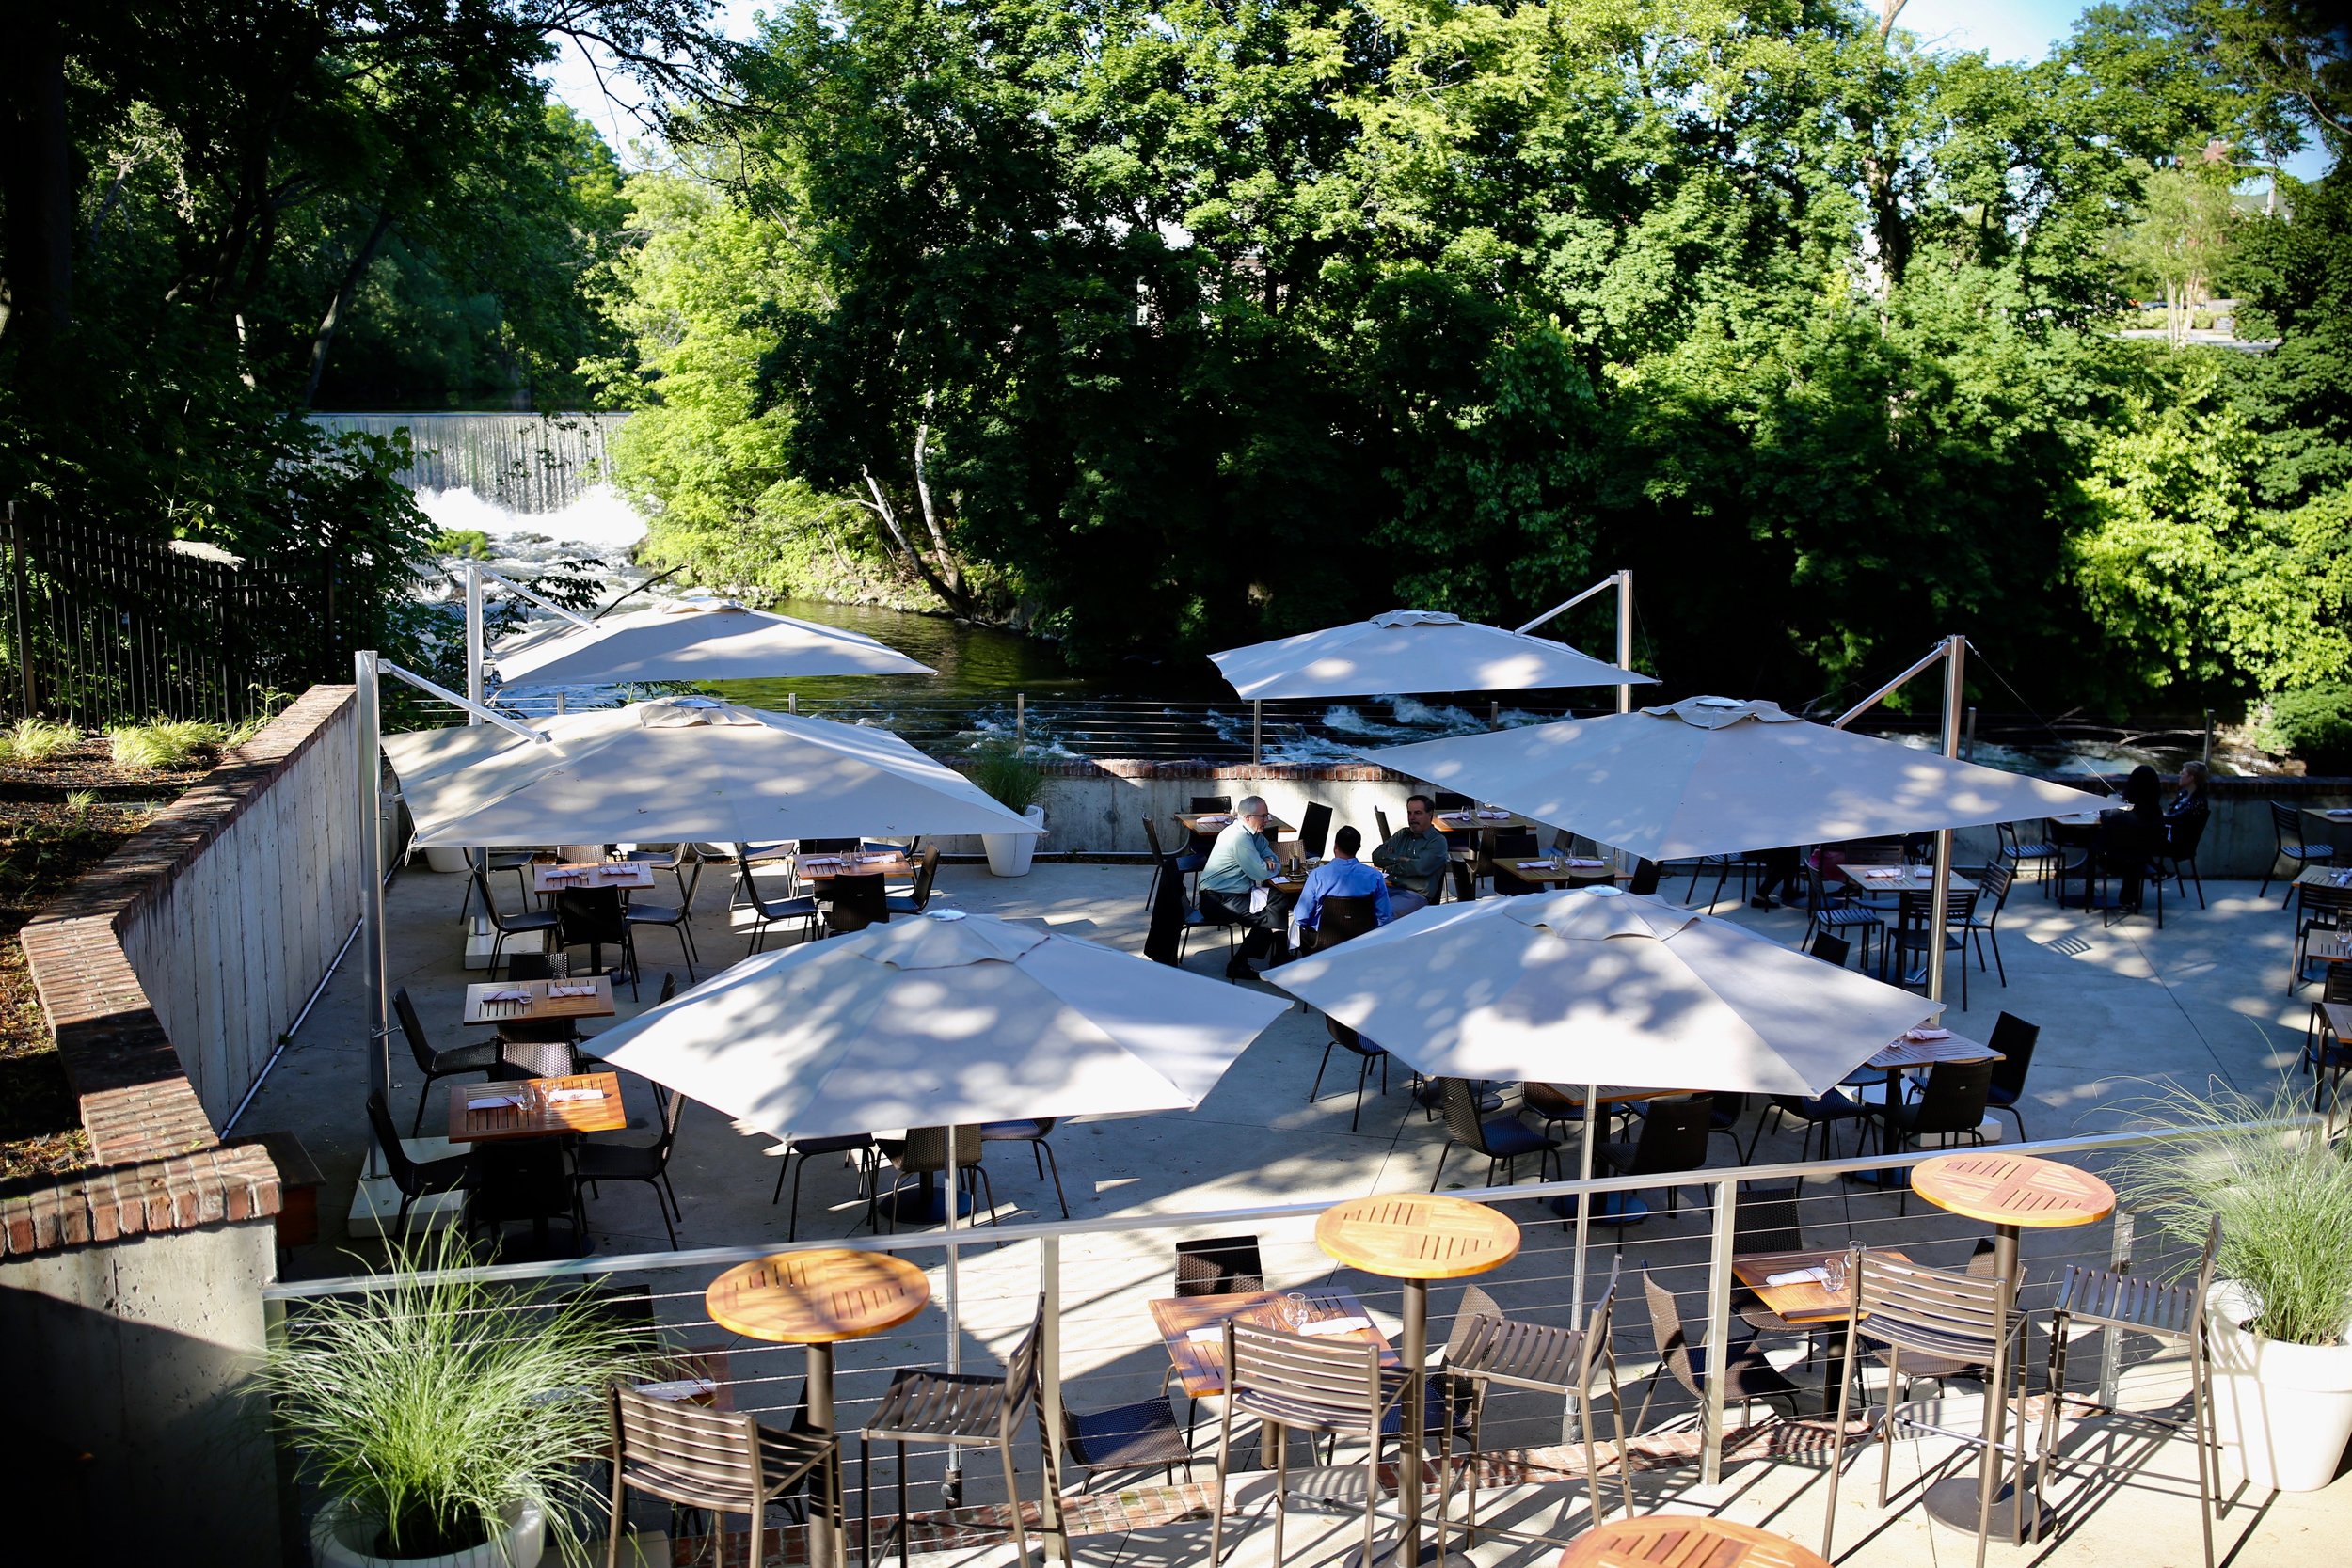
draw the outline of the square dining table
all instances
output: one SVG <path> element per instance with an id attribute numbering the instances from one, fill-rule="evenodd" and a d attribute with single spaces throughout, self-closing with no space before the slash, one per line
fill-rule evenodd
<path id="1" fill-rule="evenodd" d="M 531 868 L 531 883 L 533 894 L 548 895 L 560 891 L 605 888 L 638 890 L 653 888 L 656 864 L 649 862 L 606 862 L 593 863 L 533 863 Z"/>
<path id="2" fill-rule="evenodd" d="M 492 1143 L 623 1130 L 628 1126 L 618 1073 L 609 1071 L 518 1081 L 451 1085 L 447 1137 L 452 1142 Z"/>
<path id="3" fill-rule="evenodd" d="M 1221 1335 L 1199 1331 L 1219 1329 L 1228 1319 L 1241 1319 L 1265 1326 L 1289 1329 L 1280 1313 L 1287 1292 L 1265 1291 L 1152 1299 L 1148 1306 L 1184 1392 L 1194 1400 L 1222 1395 L 1226 1386 Z M 1378 1344 L 1383 1365 L 1402 1365 L 1389 1340 L 1370 1322 L 1368 1313 L 1356 1294 L 1344 1286 L 1324 1285 L 1298 1291 L 1318 1321 L 1328 1322 L 1350 1318 L 1362 1319 L 1366 1325 L 1333 1337 L 1343 1341 Z"/>
<path id="4" fill-rule="evenodd" d="M 466 993 L 462 1022 L 468 1026 L 494 1026 L 512 1023 L 550 1022 L 615 1016 L 616 1008 L 610 975 L 599 974 L 574 979 L 469 983 Z M 551 990 L 569 994 L 550 994 Z"/>

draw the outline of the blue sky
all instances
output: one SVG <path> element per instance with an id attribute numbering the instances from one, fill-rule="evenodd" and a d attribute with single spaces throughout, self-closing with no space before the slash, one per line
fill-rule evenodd
<path id="1" fill-rule="evenodd" d="M 2045 56 L 2089 6 L 2065 0 L 1911 0 L 1898 22 L 1934 49 L 1955 52 L 1985 50 L 1996 60 L 2035 61 Z M 602 96 L 587 65 L 575 50 L 569 50 L 551 71 L 559 95 L 593 120 L 632 167 L 643 161 L 628 154 L 628 142 L 639 134 L 634 122 Z M 723 0 L 721 10 L 728 35 L 748 38 L 755 12 L 775 9 L 776 0 Z M 2313 150 L 2288 163 L 2289 171 L 2303 179 L 2316 179 L 2326 168 L 2325 157 Z"/>

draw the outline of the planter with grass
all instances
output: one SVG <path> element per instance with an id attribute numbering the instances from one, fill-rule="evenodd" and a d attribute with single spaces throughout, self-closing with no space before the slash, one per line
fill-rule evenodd
<path id="1" fill-rule="evenodd" d="M 314 1560 L 342 1568 L 427 1564 L 434 1568 L 532 1568 L 551 1542 L 568 1564 L 587 1560 L 580 1523 L 601 1521 L 607 1509 L 592 1473 L 608 1448 L 607 1386 L 659 1376 L 650 1334 L 613 1314 L 612 1300 L 590 1294 L 531 1297 L 458 1274 L 471 1261 L 455 1237 L 437 1235 L 393 1255 L 394 1276 L 378 1291 L 324 1299 L 292 1319 L 260 1376 L 303 1472 L 327 1497 L 310 1530 Z"/>
<path id="2" fill-rule="evenodd" d="M 999 803 L 1021 814 L 1042 832 L 1045 816 L 1041 801 L 1044 782 L 1043 772 L 1020 749 L 1007 743 L 992 742 L 977 751 L 972 775 L 974 783 Z M 1021 877 L 1030 872 L 1038 834 L 983 834 L 982 841 L 992 874 L 1001 877 Z"/>
<path id="3" fill-rule="evenodd" d="M 2230 1465 L 2260 1490 L 2313 1491 L 2333 1481 L 2352 1437 L 2352 1138 L 2331 1137 L 2315 1122 L 2286 1130 L 2246 1125 L 2294 1117 L 2302 1110 L 2302 1093 L 2291 1083 L 2264 1098 L 2219 1086 L 2169 1091 L 2158 1102 L 2158 1121 L 2187 1132 L 2185 1138 L 2133 1153 L 2119 1169 L 2118 1193 L 2176 1240 L 2201 1246 L 2210 1215 L 2223 1226 L 2217 1283 L 2209 1303 L 2217 1424 Z"/>

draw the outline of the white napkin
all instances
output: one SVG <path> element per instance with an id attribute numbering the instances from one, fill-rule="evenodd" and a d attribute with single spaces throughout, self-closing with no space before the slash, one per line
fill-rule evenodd
<path id="1" fill-rule="evenodd" d="M 675 1401 L 695 1398 L 714 1393 L 718 1386 L 714 1381 L 707 1379 L 683 1379 L 672 1381 L 636 1385 L 636 1392 L 652 1398 Z"/>
<path id="2" fill-rule="evenodd" d="M 1231 824 L 1233 819 L 1232 816 L 1223 815 L 1210 815 L 1198 817 L 1198 821 L 1201 827 L 1220 827 Z"/>
<path id="3" fill-rule="evenodd" d="M 519 1107 L 523 1102 L 520 1099 L 510 1097 L 469 1098 L 468 1109 L 482 1109 Z"/>
<path id="4" fill-rule="evenodd" d="M 1188 1332 L 1187 1338 L 1192 1343 L 1221 1344 L 1224 1335 L 1224 1326 L 1220 1323 L 1196 1328 Z"/>
<path id="5" fill-rule="evenodd" d="M 1334 1336 L 1368 1329 L 1372 1326 L 1368 1319 L 1361 1316 L 1346 1316 L 1339 1318 L 1320 1321 L 1305 1325 L 1298 1330 L 1300 1334 L 1310 1336 Z"/>
<path id="6" fill-rule="evenodd" d="M 532 998 L 532 993 L 526 989 L 507 989 L 489 992 L 483 998 L 485 1003 L 529 1002 Z"/>
<path id="7" fill-rule="evenodd" d="M 1519 869 L 1548 870 L 1557 868 L 1552 862 L 1547 860 L 1518 861 L 1518 865 Z"/>
<path id="8" fill-rule="evenodd" d="M 1570 868 L 1584 869 L 1598 869 L 1608 864 L 1605 860 L 1594 858 L 1569 857 L 1565 863 Z"/>
<path id="9" fill-rule="evenodd" d="M 1482 819 L 1488 820 L 1501 820 L 1508 818 L 1511 815 L 1508 811 L 1497 809 L 1483 809 L 1477 812 L 1477 816 Z"/>
<path id="10" fill-rule="evenodd" d="M 548 1091 L 544 1098 L 550 1103 L 596 1100 L 599 1101 L 605 1098 L 605 1091 L 599 1088 L 575 1087 Z"/>
<path id="11" fill-rule="evenodd" d="M 594 982 L 550 984 L 547 994 L 552 999 L 561 998 L 589 997 L 596 994 L 596 987 Z"/>
<path id="12" fill-rule="evenodd" d="M 616 863 L 608 863 L 597 867 L 595 874 L 601 878 L 614 878 L 625 877 L 634 879 L 638 874 L 637 866 Z"/>
<path id="13" fill-rule="evenodd" d="M 1828 1280 L 1827 1271 L 1820 1266 L 1767 1275 L 1766 1285 L 1772 1287 L 1789 1286 L 1809 1283 L 1826 1284 Z"/>
<path id="14" fill-rule="evenodd" d="M 546 880 L 571 880 L 580 879 L 587 875 L 586 870 L 574 868 L 572 869 L 549 869 L 543 874 Z"/>
<path id="15" fill-rule="evenodd" d="M 1907 1031 L 1901 1038 L 1909 1041 L 1921 1043 L 1950 1038 L 1952 1033 L 1947 1028 L 1923 1026 Z"/>
<path id="16" fill-rule="evenodd" d="M 1267 906 L 1269 899 L 1269 889 L 1263 885 L 1253 889 L 1248 905 L 1249 912 L 1253 914 L 1262 913 Z"/>

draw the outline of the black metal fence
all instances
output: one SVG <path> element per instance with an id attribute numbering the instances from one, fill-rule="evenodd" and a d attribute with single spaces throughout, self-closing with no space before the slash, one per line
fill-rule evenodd
<path id="1" fill-rule="evenodd" d="M 333 563 L 241 561 L 203 546 L 119 533 L 81 520 L 48 516 L 13 504 L 0 529 L 0 665 L 6 683 L 0 705 L 21 717 L 43 717 L 88 728 L 156 719 L 203 720 L 233 724 L 265 709 L 268 695 L 328 677 L 350 657 L 340 637 Z"/>

